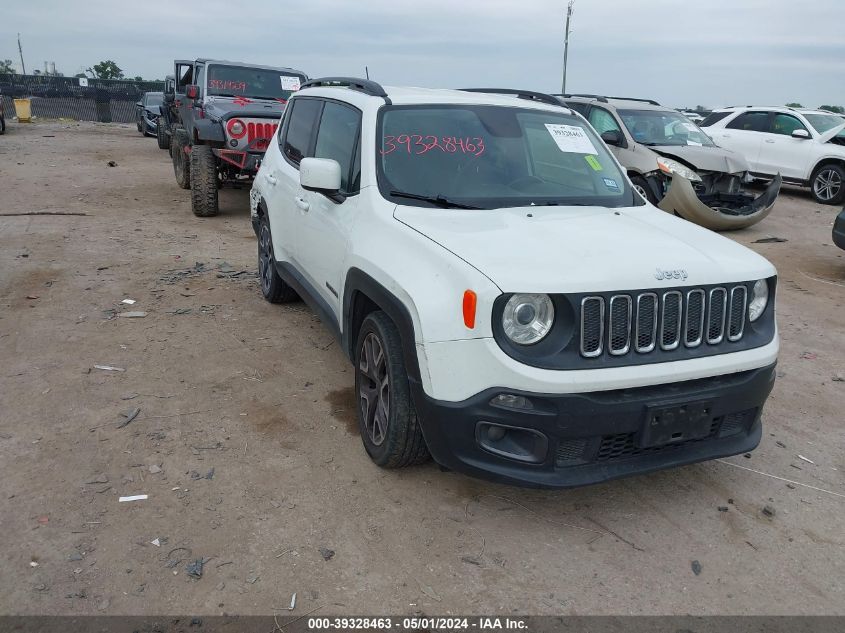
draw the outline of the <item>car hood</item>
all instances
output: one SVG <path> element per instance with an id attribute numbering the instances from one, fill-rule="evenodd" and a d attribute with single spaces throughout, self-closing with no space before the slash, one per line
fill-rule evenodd
<path id="1" fill-rule="evenodd" d="M 253 117 L 266 117 L 279 118 L 285 109 L 286 103 L 269 99 L 241 98 L 210 96 L 205 101 L 203 105 L 206 115 L 211 118 L 222 119 L 232 116 Z"/>
<path id="2" fill-rule="evenodd" d="M 751 169 L 745 158 L 738 153 L 719 147 L 674 146 L 649 147 L 657 153 L 669 158 L 674 158 L 693 166 L 696 170 L 734 174 L 743 173 Z"/>
<path id="3" fill-rule="evenodd" d="M 614 209 L 599 207 L 527 207 L 492 210 L 461 210 L 425 208 L 398 205 L 393 213 L 396 219 L 458 256 L 485 275 L 504 292 L 591 292 L 739 282 L 769 277 L 775 274 L 775 268 L 761 256 L 727 238 L 670 215 L 651 206 Z M 663 280 L 659 271 L 684 271 L 686 278 Z"/>

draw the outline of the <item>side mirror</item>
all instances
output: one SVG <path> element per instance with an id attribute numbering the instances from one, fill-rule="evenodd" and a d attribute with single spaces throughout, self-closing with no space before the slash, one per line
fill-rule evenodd
<path id="1" fill-rule="evenodd" d="M 197 85 L 193 84 L 186 85 L 186 97 L 189 99 L 196 99 L 199 93 L 199 89 Z"/>
<path id="2" fill-rule="evenodd" d="M 808 131 L 804 129 L 797 129 L 792 132 L 791 137 L 799 139 L 809 139 L 810 135 Z"/>
<path id="3" fill-rule="evenodd" d="M 341 169 L 339 163 L 333 159 L 305 158 L 300 161 L 300 184 L 304 189 L 321 193 L 331 196 L 337 194 L 341 186 Z"/>
<path id="4" fill-rule="evenodd" d="M 164 94 L 163 101 L 166 103 L 172 103 L 175 99 L 175 97 L 173 93 L 168 92 Z"/>
<path id="5" fill-rule="evenodd" d="M 621 147 L 623 143 L 622 137 L 619 131 L 615 130 L 609 130 L 601 133 L 601 138 L 607 145 Z"/>

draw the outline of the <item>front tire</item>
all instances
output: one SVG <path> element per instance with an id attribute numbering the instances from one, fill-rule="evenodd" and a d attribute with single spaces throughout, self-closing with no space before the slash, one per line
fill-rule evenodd
<path id="1" fill-rule="evenodd" d="M 217 163 L 211 147 L 207 145 L 194 145 L 190 155 L 190 162 L 192 210 L 197 217 L 210 217 L 215 216 L 219 213 Z"/>
<path id="2" fill-rule="evenodd" d="M 631 181 L 636 191 L 650 203 L 656 206 L 659 201 L 658 201 L 646 179 L 640 176 L 631 176 Z"/>
<path id="3" fill-rule="evenodd" d="M 412 401 L 407 373 L 404 364 L 401 337 L 394 323 L 383 311 L 371 312 L 365 319 L 359 331 L 355 351 L 355 391 L 357 398 L 357 415 L 360 432 L 365 449 L 374 463 L 383 468 L 399 468 L 427 461 L 429 455 Z"/>
<path id="4" fill-rule="evenodd" d="M 176 181 L 180 188 L 185 189 L 190 189 L 190 164 L 186 156 L 186 149 L 188 145 L 187 139 L 185 133 L 176 131 L 174 134 L 172 141 L 171 155 L 173 164 Z"/>
<path id="5" fill-rule="evenodd" d="M 267 301 L 275 304 L 292 302 L 299 298 L 297 294 L 279 275 L 276 267 L 269 221 L 265 213 L 260 220 L 258 240 L 258 256 L 259 278 L 261 286 L 262 294 Z"/>
<path id="6" fill-rule="evenodd" d="M 157 125 L 157 129 L 156 133 L 158 148 L 164 150 L 168 150 L 170 147 L 170 137 L 167 135 L 163 120 L 159 118 Z"/>
<path id="7" fill-rule="evenodd" d="M 842 204 L 845 199 L 845 169 L 841 166 L 834 164 L 827 164 L 818 168 L 811 179 L 811 188 L 815 201 L 822 204 L 831 205 L 837 205 Z"/>

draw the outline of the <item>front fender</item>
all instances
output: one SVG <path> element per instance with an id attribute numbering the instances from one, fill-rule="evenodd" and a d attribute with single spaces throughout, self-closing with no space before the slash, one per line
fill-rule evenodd
<path id="1" fill-rule="evenodd" d="M 222 125 L 219 122 L 207 119 L 196 120 L 194 126 L 197 140 L 208 142 L 214 142 L 225 143 L 225 136 Z"/>

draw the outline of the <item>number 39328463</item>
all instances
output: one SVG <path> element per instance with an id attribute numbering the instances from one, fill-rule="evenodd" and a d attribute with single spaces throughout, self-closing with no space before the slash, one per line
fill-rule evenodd
<path id="1" fill-rule="evenodd" d="M 485 150 L 484 139 L 480 137 L 463 137 L 416 134 L 401 134 L 397 135 L 385 135 L 383 139 L 383 146 L 379 153 L 384 156 L 397 151 L 413 155 L 423 155 L 433 151 L 437 151 L 448 154 L 467 154 L 477 157 L 482 155 Z"/>

